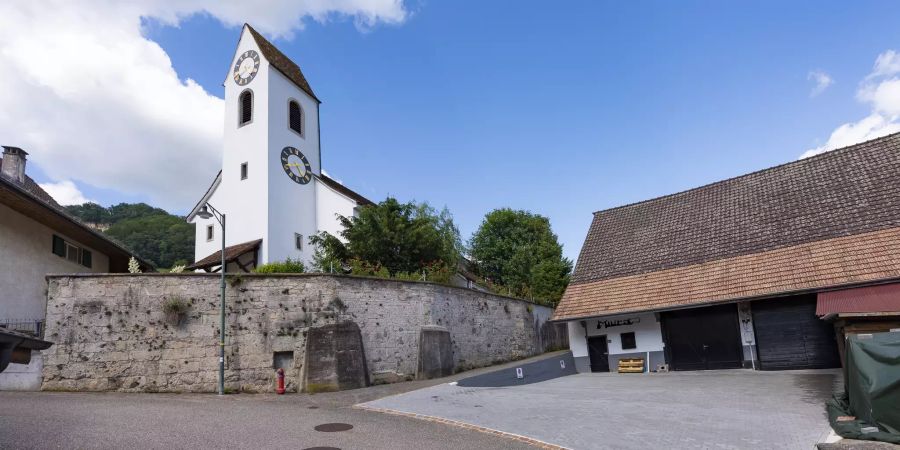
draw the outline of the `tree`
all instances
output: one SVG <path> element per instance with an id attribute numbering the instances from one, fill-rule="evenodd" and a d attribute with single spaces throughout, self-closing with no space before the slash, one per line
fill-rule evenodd
<path id="1" fill-rule="evenodd" d="M 562 255 L 562 248 L 557 237 L 552 231 L 548 218 L 525 211 L 505 208 L 492 211 L 486 215 L 481 224 L 469 241 L 469 249 L 475 272 L 492 283 L 502 285 L 513 295 L 538 300 L 545 303 L 554 304 L 558 302 L 568 283 L 573 263 Z"/>
<path id="2" fill-rule="evenodd" d="M 104 233 L 114 238 L 131 251 L 161 268 L 165 268 L 192 262 L 194 254 L 194 225 L 186 223 L 183 218 L 169 214 L 164 210 L 143 203 L 133 204 L 121 203 L 107 208 L 94 203 L 86 203 L 82 205 L 73 205 L 64 207 L 69 213 L 85 222 L 101 225 L 110 225 Z"/>
<path id="3" fill-rule="evenodd" d="M 168 214 L 162 215 L 156 215 L 123 219 L 110 226 L 106 233 L 120 242 L 134 253 L 147 259 L 160 268 L 168 268 L 178 264 L 183 264 L 193 259 L 194 243 L 194 225 L 185 222 L 182 218 Z"/>
<path id="4" fill-rule="evenodd" d="M 394 198 L 389 197 L 380 203 L 360 208 L 357 216 L 351 217 L 337 216 L 343 227 L 339 237 L 323 232 L 310 238 L 310 242 L 318 249 L 313 263 L 317 270 L 328 271 L 336 265 L 339 267 L 354 264 L 373 268 L 373 272 L 384 271 L 390 276 L 419 272 L 428 267 L 434 267 L 435 263 L 455 268 L 462 247 L 458 231 L 447 208 L 438 213 L 426 203 L 418 204 L 413 202 L 401 203 Z"/>

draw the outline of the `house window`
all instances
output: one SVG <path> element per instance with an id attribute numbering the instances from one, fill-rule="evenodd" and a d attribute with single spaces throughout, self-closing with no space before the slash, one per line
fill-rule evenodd
<path id="1" fill-rule="evenodd" d="M 302 136 L 303 134 L 303 117 L 302 110 L 299 104 L 296 100 L 290 100 L 289 103 L 289 125 L 290 129 L 296 132 Z"/>
<path id="2" fill-rule="evenodd" d="M 253 98 L 252 91 L 246 90 L 240 94 L 239 99 L 239 126 L 246 125 L 252 121 L 252 116 Z"/>
<path id="3" fill-rule="evenodd" d="M 68 260 L 74 263 L 82 265 L 88 268 L 92 268 L 92 252 L 69 242 L 57 235 L 53 235 L 52 240 L 52 253 Z"/>
<path id="4" fill-rule="evenodd" d="M 635 332 L 628 332 L 626 333 L 621 333 L 620 337 L 621 339 L 621 345 L 623 350 L 628 349 L 637 349 L 636 342 Z"/>
<path id="5" fill-rule="evenodd" d="M 295 246 L 297 250 L 302 250 L 303 248 L 303 237 L 301 234 L 295 233 Z"/>
<path id="6" fill-rule="evenodd" d="M 206 229 L 206 240 L 211 242 L 214 238 L 214 229 L 213 225 L 208 225 Z"/>
<path id="7" fill-rule="evenodd" d="M 247 164 L 246 162 L 241 164 L 240 169 L 240 174 L 241 180 L 243 180 L 247 179 L 248 175 L 248 162 Z"/>

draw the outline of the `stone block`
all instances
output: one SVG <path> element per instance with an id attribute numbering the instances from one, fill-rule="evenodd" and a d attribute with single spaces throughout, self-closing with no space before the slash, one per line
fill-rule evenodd
<path id="1" fill-rule="evenodd" d="M 418 360 L 416 375 L 416 379 L 429 379 L 442 377 L 452 375 L 455 367 L 450 334 L 449 330 L 443 327 L 431 326 L 426 326 L 420 330 Z"/>
<path id="2" fill-rule="evenodd" d="M 312 392 L 332 391 L 359 388 L 368 386 L 368 374 L 360 329 L 356 323 L 351 321 L 309 329 L 305 352 L 306 356 L 306 368 L 304 384 L 304 391 Z"/>

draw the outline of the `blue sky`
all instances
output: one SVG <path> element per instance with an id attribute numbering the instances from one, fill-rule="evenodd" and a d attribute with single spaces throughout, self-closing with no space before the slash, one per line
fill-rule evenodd
<path id="1" fill-rule="evenodd" d="M 323 105 L 321 111 L 324 168 L 333 176 L 376 202 L 388 195 L 449 207 L 466 240 L 489 210 L 503 206 L 548 215 L 568 257 L 576 258 L 594 211 L 667 194 L 797 159 L 805 151 L 826 145 L 837 126 L 857 121 L 872 113 L 873 105 L 859 99 L 860 87 L 883 52 L 900 48 L 900 2 L 606 2 L 582 1 L 559 3 L 456 1 L 422 1 L 405 5 L 411 13 L 401 24 L 379 24 L 361 32 L 350 19 L 306 20 L 304 29 L 272 42 L 299 64 Z M 222 84 L 240 29 L 207 14 L 195 14 L 175 24 L 145 18 L 142 35 L 162 47 L 181 81 L 192 79 L 214 96 L 222 97 Z M 150 195 L 100 187 L 75 180 L 84 195 L 106 205 L 123 201 L 153 201 Z M 221 165 L 216 158 L 197 158 L 211 178 Z M 813 71 L 824 73 L 831 81 L 815 96 Z M 28 172 L 41 182 L 50 180 L 37 162 Z M 175 213 L 186 213 L 192 202 L 168 207 Z"/>

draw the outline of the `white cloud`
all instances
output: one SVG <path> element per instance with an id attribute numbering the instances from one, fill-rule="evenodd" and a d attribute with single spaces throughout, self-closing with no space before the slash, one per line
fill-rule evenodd
<path id="1" fill-rule="evenodd" d="M 830 75 L 823 71 L 819 70 L 808 72 L 808 79 L 814 82 L 815 84 L 810 93 L 810 97 L 815 97 L 823 92 L 835 82 Z"/>
<path id="2" fill-rule="evenodd" d="M 95 186 L 132 194 L 146 194 L 154 204 L 173 210 L 186 210 L 201 195 L 220 165 L 224 101 L 210 94 L 192 80 L 181 81 L 164 49 L 141 34 L 141 18 L 154 18 L 173 25 L 195 13 L 208 13 L 230 26 L 249 22 L 266 35 L 288 37 L 303 26 L 303 20 L 327 21 L 337 17 L 351 17 L 362 30 L 380 23 L 400 23 L 409 16 L 401 0 L 271 0 L 261 7 L 260 2 L 201 0 L 171 1 L 49 0 L 45 1 L 0 2 L 0 65 L 3 75 L 0 85 L 0 139 L 4 145 L 16 145 L 29 151 L 31 163 L 39 165 L 52 180 L 82 180 Z"/>
<path id="3" fill-rule="evenodd" d="M 63 180 L 55 183 L 41 183 L 38 185 L 42 188 L 61 205 L 77 205 L 93 201 L 86 198 L 76 185 L 70 180 Z"/>
<path id="4" fill-rule="evenodd" d="M 893 50 L 888 50 L 877 57 L 873 70 L 861 83 L 856 96 L 858 100 L 869 105 L 871 109 L 870 114 L 864 118 L 854 122 L 849 122 L 841 125 L 832 132 L 828 140 L 824 145 L 808 150 L 801 155 L 801 159 L 896 132 L 900 132 L 900 54 Z"/>

